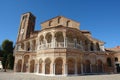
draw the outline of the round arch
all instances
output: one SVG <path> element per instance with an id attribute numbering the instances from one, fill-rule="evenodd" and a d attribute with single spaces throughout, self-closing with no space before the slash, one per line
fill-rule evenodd
<path id="1" fill-rule="evenodd" d="M 47 41 L 47 43 L 51 43 L 52 39 L 52 34 L 50 32 L 46 34 L 45 38 Z"/>
<path id="2" fill-rule="evenodd" d="M 32 42 L 33 46 L 32 44 L 32 49 L 35 50 L 36 48 L 36 40 L 33 40 Z"/>
<path id="3" fill-rule="evenodd" d="M 33 73 L 34 71 L 35 64 L 35 60 L 31 60 L 30 63 L 30 72 Z"/>
<path id="4" fill-rule="evenodd" d="M 74 74 L 75 72 L 75 59 L 73 58 L 69 58 L 67 59 L 68 69 L 68 74 Z"/>
<path id="5" fill-rule="evenodd" d="M 80 74 L 81 74 L 81 60 L 79 59 L 77 59 L 77 73 Z"/>
<path id="6" fill-rule="evenodd" d="M 39 73 L 42 73 L 42 69 L 43 65 L 42 67 L 43 60 L 41 59 L 39 59 Z"/>
<path id="7" fill-rule="evenodd" d="M 90 60 L 86 60 L 85 63 L 85 69 L 86 73 L 90 73 L 91 72 L 90 67 L 90 63 L 91 65 Z"/>
<path id="8" fill-rule="evenodd" d="M 75 34 L 71 31 L 68 31 L 66 35 L 68 42 L 72 42 L 73 43 L 75 38 Z"/>
<path id="9" fill-rule="evenodd" d="M 110 57 L 108 57 L 107 60 L 107 65 L 108 67 L 112 67 L 112 62 Z"/>
<path id="10" fill-rule="evenodd" d="M 22 60 L 20 60 L 22 59 L 18 60 L 17 65 L 16 69 L 17 67 L 17 72 L 21 72 L 22 66 Z"/>
<path id="11" fill-rule="evenodd" d="M 64 42 L 63 33 L 64 32 L 59 31 L 55 33 L 56 41 L 59 42 Z"/>
<path id="12" fill-rule="evenodd" d="M 50 66 L 51 62 L 50 58 L 46 58 L 48 59 L 45 59 L 45 74 L 50 74 Z"/>
<path id="13" fill-rule="evenodd" d="M 103 64 L 101 60 L 98 60 L 97 63 L 97 69 L 98 73 L 102 73 L 103 71 Z"/>
<path id="14" fill-rule="evenodd" d="M 30 51 L 30 42 L 28 42 L 27 41 L 26 46 L 27 51 Z"/>
<path id="15" fill-rule="evenodd" d="M 44 43 L 44 36 L 42 35 L 40 35 L 39 40 L 40 45 L 41 44 Z"/>
<path id="16" fill-rule="evenodd" d="M 59 74 L 57 75 L 62 74 L 63 68 L 62 69 L 63 62 L 62 58 L 58 57 L 60 58 L 56 58 L 55 61 L 55 74 Z"/>
<path id="17" fill-rule="evenodd" d="M 28 66 L 29 55 L 25 55 L 24 58 L 23 71 L 24 72 L 28 71 L 27 70 Z"/>
<path id="18" fill-rule="evenodd" d="M 24 43 L 21 43 L 21 49 L 24 50 Z"/>

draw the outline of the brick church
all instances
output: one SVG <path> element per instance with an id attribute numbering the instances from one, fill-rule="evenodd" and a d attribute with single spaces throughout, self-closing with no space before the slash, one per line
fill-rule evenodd
<path id="1" fill-rule="evenodd" d="M 105 49 L 104 46 L 104 42 L 95 38 L 92 36 L 90 31 L 86 30 L 80 30 L 80 23 L 73 20 L 65 17 L 63 16 L 58 16 L 51 19 L 45 21 L 41 23 L 41 30 L 37 31 L 34 30 L 35 26 L 36 17 L 30 12 L 24 14 L 22 14 L 18 34 L 18 35 L 14 52 L 15 60 L 14 66 L 14 70 L 15 72 L 34 73 L 41 75 L 76 75 L 91 74 L 95 74 L 114 73 L 119 73 L 120 71 L 119 65 L 120 63 L 120 55 L 119 57 L 120 51 L 120 47 L 118 47 L 110 49 Z"/>

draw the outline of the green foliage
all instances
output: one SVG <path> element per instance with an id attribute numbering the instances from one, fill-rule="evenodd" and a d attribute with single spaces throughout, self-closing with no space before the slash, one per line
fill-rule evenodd
<path id="1" fill-rule="evenodd" d="M 8 40 L 4 40 L 2 44 L 2 49 L 6 54 L 13 53 L 13 42 Z"/>
<path id="2" fill-rule="evenodd" d="M 8 61 L 9 65 L 8 63 L 8 68 L 11 69 L 13 69 L 14 65 L 14 58 L 12 54 L 9 54 L 7 57 Z"/>
<path id="3" fill-rule="evenodd" d="M 7 54 L 3 54 L 2 64 L 3 66 L 3 68 L 4 70 L 6 65 L 7 67 L 7 60 L 8 62 L 7 58 Z"/>
<path id="4" fill-rule="evenodd" d="M 13 69 L 14 63 L 13 50 L 13 42 L 8 40 L 4 40 L 2 44 L 2 51 L 3 57 L 2 61 L 3 67 L 5 70 L 5 72 L 7 68 L 12 69 Z"/>
<path id="5" fill-rule="evenodd" d="M 0 57 L 3 57 L 1 46 L 0 47 Z"/>

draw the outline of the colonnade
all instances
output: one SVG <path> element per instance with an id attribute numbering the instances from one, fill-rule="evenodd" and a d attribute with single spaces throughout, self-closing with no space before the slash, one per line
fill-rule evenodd
<path id="1" fill-rule="evenodd" d="M 28 62 L 25 60 L 20 60 L 22 59 L 18 60 L 18 63 L 17 61 L 15 69 L 16 71 L 17 72 L 22 72 L 35 73 L 43 75 L 78 75 L 85 74 L 100 73 L 104 73 L 104 65 L 101 61 L 96 64 L 92 65 L 94 64 L 88 63 L 83 63 L 79 62 L 81 63 L 74 61 L 76 62 L 72 62 L 75 60 L 73 59 L 67 59 L 67 62 L 63 61 L 62 58 L 58 58 L 58 61 L 57 59 L 55 60 L 51 60 L 48 58 L 44 61 L 38 62 L 35 60 L 29 60 L 28 58 Z"/>

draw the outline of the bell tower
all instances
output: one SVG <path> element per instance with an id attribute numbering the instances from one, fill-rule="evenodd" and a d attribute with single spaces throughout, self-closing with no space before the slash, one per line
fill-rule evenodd
<path id="1" fill-rule="evenodd" d="M 32 13 L 28 12 L 29 13 L 26 13 L 21 16 L 20 27 L 18 33 L 17 43 L 18 42 L 24 40 L 30 37 L 30 34 L 34 32 L 35 23 L 35 19 L 36 19 L 34 15 Z"/>

